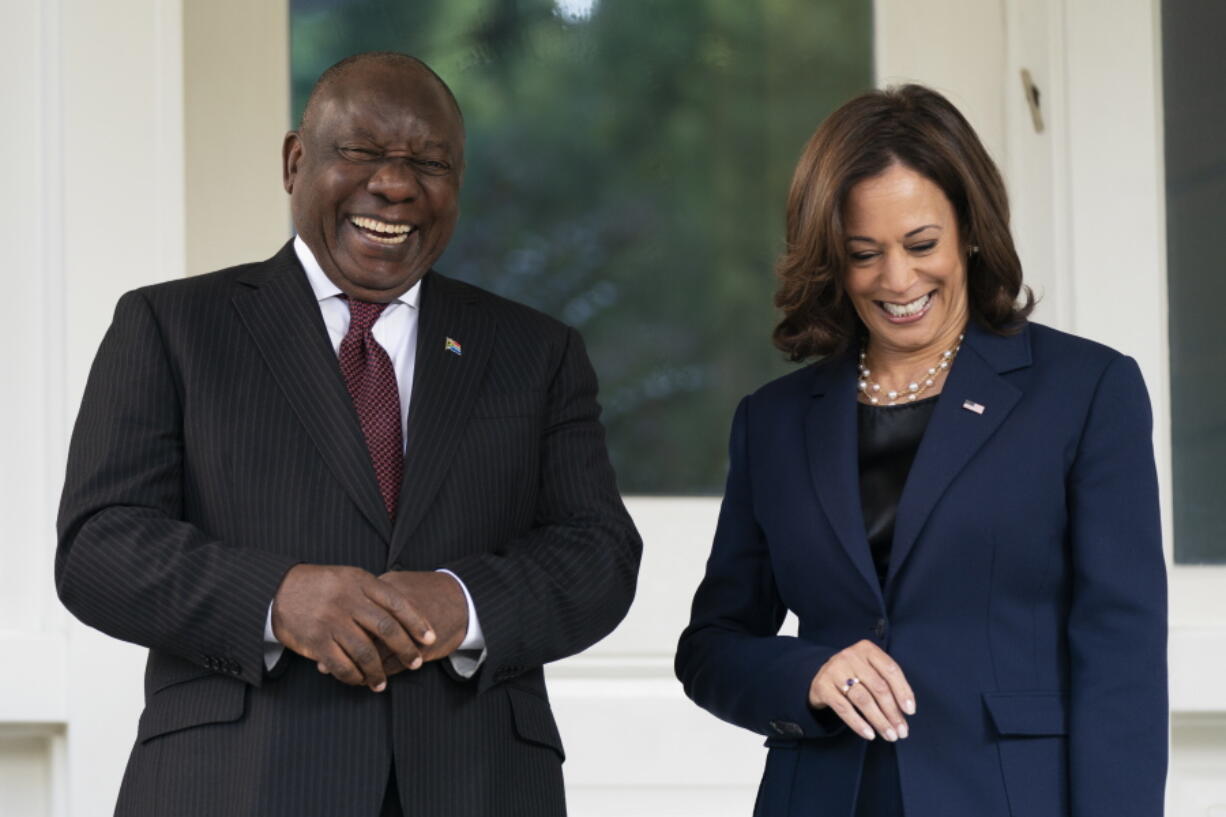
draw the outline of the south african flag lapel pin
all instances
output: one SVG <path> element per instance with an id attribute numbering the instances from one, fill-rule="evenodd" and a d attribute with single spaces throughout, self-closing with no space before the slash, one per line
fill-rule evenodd
<path id="1" fill-rule="evenodd" d="M 444 347 L 445 351 L 449 352 L 458 356 L 462 356 L 462 347 L 460 343 L 450 337 L 446 337 Z"/>

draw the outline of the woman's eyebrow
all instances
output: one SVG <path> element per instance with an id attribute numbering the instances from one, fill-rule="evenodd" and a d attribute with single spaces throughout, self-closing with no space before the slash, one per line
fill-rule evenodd
<path id="1" fill-rule="evenodd" d="M 941 229 L 941 226 L 937 224 L 928 224 L 916 228 L 906 233 L 903 238 L 910 238 L 923 231 L 932 228 Z M 849 242 L 854 241 L 858 241 L 870 243 L 876 243 L 875 239 L 863 236 L 854 235 L 848 236 L 845 240 Z"/>

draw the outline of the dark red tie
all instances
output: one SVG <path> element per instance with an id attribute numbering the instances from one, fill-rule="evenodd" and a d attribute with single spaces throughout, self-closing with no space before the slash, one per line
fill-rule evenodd
<path id="1" fill-rule="evenodd" d="M 357 413 L 378 482 L 380 491 L 389 515 L 394 519 L 403 471 L 403 450 L 399 395 L 395 373 L 390 357 L 374 338 L 371 329 L 387 304 L 348 299 L 351 317 L 349 329 L 340 346 L 339 357 L 340 367 Z"/>

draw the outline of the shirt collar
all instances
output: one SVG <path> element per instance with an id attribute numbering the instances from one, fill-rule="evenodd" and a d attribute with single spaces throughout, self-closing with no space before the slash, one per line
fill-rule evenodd
<path id="1" fill-rule="evenodd" d="M 329 298 L 343 296 L 343 292 L 328 278 L 312 252 L 300 235 L 294 235 L 294 250 L 305 271 L 309 283 L 317 301 L 321 302 Z M 402 303 L 414 309 L 419 307 L 421 288 L 420 280 L 391 303 Z"/>

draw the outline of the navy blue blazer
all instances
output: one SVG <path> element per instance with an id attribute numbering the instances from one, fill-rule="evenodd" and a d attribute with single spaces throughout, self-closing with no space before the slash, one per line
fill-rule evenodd
<path id="1" fill-rule="evenodd" d="M 754 814 L 852 817 L 866 743 L 830 714 L 807 706 L 809 683 L 828 657 L 863 639 L 872 639 L 899 662 L 916 694 L 917 714 L 909 718 L 910 736 L 896 747 L 906 817 L 1155 817 L 1162 813 L 1167 756 L 1166 591 L 1148 396 L 1135 361 L 1098 344 L 1031 323 L 1020 333 L 1006 338 L 971 327 L 940 396 L 900 500 L 888 576 L 883 589 L 874 571 L 859 499 L 855 354 L 845 353 L 777 379 L 742 401 L 733 421 L 728 482 L 711 555 L 677 652 L 676 671 L 693 701 L 726 721 L 768 736 L 769 752 Z M 798 638 L 776 634 L 788 609 L 799 617 Z M 967 400 L 983 407 L 982 414 L 964 407 Z"/>

